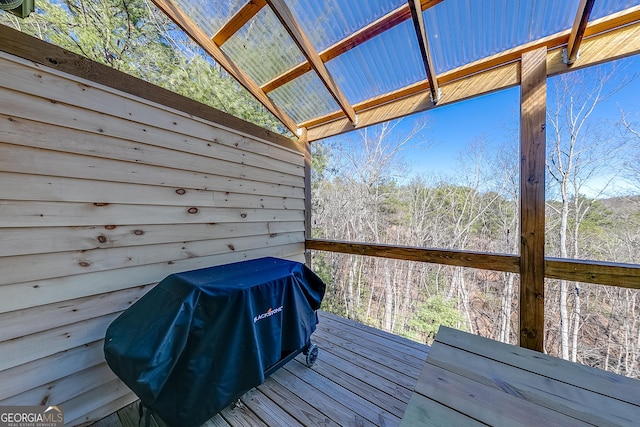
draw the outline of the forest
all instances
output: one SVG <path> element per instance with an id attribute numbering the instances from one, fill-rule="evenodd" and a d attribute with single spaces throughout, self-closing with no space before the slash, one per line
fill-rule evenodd
<path id="1" fill-rule="evenodd" d="M 403 155 L 430 124 L 418 120 L 412 129 L 394 122 L 314 147 L 313 216 L 314 238 L 508 254 L 519 253 L 518 229 L 519 190 L 517 133 L 505 141 L 488 141 L 480 137 L 463 147 L 456 170 L 445 176 L 414 176 L 407 182 Z M 546 256 L 640 264 L 640 192 L 639 157 L 640 139 L 632 120 L 637 111 L 616 111 L 616 120 L 604 120 L 596 114 L 606 101 L 614 100 L 635 76 L 627 72 L 620 63 L 609 67 L 574 72 L 549 80 L 547 133 Z M 325 252 L 315 252 L 313 265 L 331 285 L 326 308 L 339 314 L 423 342 L 431 342 L 440 323 L 506 342 L 517 343 L 518 323 L 518 274 Z M 640 290 L 546 279 L 545 290 L 545 353 L 639 378 L 640 312 Z"/>
<path id="2" fill-rule="evenodd" d="M 417 144 L 428 144 L 428 117 L 409 127 L 394 121 L 313 145 L 312 214 L 313 237 L 347 241 L 518 254 L 519 167 L 517 130 L 503 141 L 487 141 L 482 135 L 467 144 L 459 155 L 459 165 L 448 175 L 410 175 L 402 154 Z M 597 112 L 625 89 L 635 77 L 621 64 L 566 74 L 548 80 L 546 256 L 640 264 L 640 109 L 620 109 L 615 120 L 599 120 Z M 517 343 L 518 278 L 516 274 L 314 251 L 313 267 L 329 285 L 322 309 L 429 344 L 441 323 L 502 341 Z M 37 3 L 37 11 L 24 21 L 0 12 L 0 23 L 13 27 L 107 65 L 286 135 L 284 127 L 147 0 L 113 1 L 52 0 Z M 547 279 L 545 293 L 545 353 L 634 377 L 640 376 L 640 290 Z"/>

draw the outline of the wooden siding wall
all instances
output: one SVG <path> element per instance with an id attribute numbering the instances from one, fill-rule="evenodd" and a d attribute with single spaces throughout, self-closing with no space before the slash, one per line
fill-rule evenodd
<path id="1" fill-rule="evenodd" d="M 304 154 L 245 134 L 238 133 L 198 118 L 0 52 L 0 299 L 0 405 L 63 405 L 68 426 L 98 419 L 135 400 L 135 396 L 113 375 L 103 360 L 102 340 L 109 322 L 169 273 L 264 256 L 275 256 L 304 261 Z"/>

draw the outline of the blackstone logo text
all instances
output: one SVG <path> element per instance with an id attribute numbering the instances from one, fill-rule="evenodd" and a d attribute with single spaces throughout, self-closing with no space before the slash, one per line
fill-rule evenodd
<path id="1" fill-rule="evenodd" d="M 56 406 L 2 406 L 0 409 L 0 427 L 62 427 L 64 424 L 64 417 L 62 407 Z"/>
<path id="2" fill-rule="evenodd" d="M 274 309 L 271 308 L 266 312 L 254 317 L 254 324 L 258 321 L 272 316 L 283 311 L 283 305 L 279 307 Z"/>

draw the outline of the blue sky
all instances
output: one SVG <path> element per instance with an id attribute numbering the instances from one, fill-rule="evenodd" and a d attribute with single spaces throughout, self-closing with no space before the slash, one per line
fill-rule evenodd
<path id="1" fill-rule="evenodd" d="M 519 87 L 506 90 L 453 104 L 444 106 L 417 116 L 405 118 L 409 125 L 421 115 L 425 116 L 427 121 L 427 127 L 423 135 L 428 141 L 427 146 L 406 154 L 406 160 L 410 162 L 411 169 L 413 174 L 449 174 L 457 164 L 457 154 L 467 145 L 479 139 L 484 139 L 491 144 L 501 143 L 512 137 L 517 137 L 517 123 L 519 111 Z"/>

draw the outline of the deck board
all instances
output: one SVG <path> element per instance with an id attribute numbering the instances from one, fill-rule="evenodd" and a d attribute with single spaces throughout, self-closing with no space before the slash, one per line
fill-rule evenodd
<path id="1" fill-rule="evenodd" d="M 221 426 L 257 426 L 261 425 L 296 426 L 398 426 L 415 386 L 428 352 L 428 346 L 324 312 L 319 312 L 320 323 L 311 340 L 319 346 L 319 355 L 315 365 L 309 369 L 304 363 L 304 355 L 300 355 L 277 371 L 260 386 L 248 392 L 240 399 L 240 403 L 227 408 L 203 425 L 208 427 Z M 98 427 L 138 427 L 138 411 L 135 403 L 94 424 Z M 164 427 L 160 420 L 159 427 Z"/>
<path id="2" fill-rule="evenodd" d="M 640 418 L 640 406 L 637 402 L 640 394 L 640 381 L 564 360 L 552 356 L 441 326 L 432 347 L 403 418 L 402 426 L 412 427 L 417 424 L 428 425 L 467 425 L 480 423 L 490 425 L 527 426 L 547 425 L 576 426 L 596 425 L 601 426 L 637 426 Z"/>

